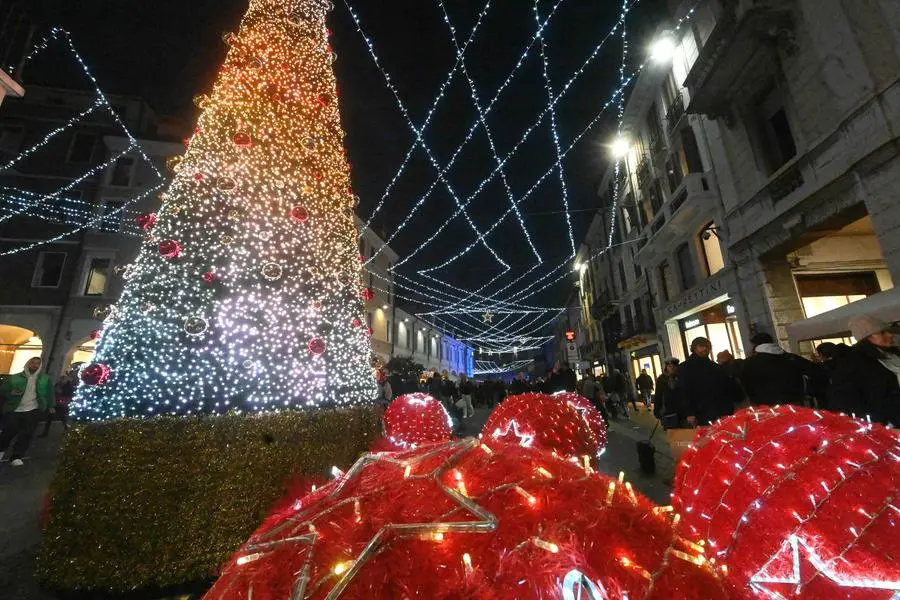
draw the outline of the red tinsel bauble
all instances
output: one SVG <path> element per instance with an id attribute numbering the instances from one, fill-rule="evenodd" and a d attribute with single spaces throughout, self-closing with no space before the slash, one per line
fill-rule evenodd
<path id="1" fill-rule="evenodd" d="M 355 328 L 357 328 L 361 327 L 362 322 L 359 318 L 355 318 L 351 321 L 351 325 Z"/>
<path id="2" fill-rule="evenodd" d="M 422 393 L 415 393 L 400 396 L 393 400 L 386 410 L 383 417 L 386 438 L 394 449 L 406 449 L 424 444 L 450 441 L 452 434 L 452 420 L 443 405 L 433 397 Z"/>
<path id="3" fill-rule="evenodd" d="M 147 214 L 142 214 L 135 217 L 135 221 L 138 226 L 143 230 L 147 231 L 153 228 L 157 221 L 157 215 L 154 213 L 145 213 Z"/>
<path id="4" fill-rule="evenodd" d="M 326 349 L 326 344 L 324 340 L 320 338 L 312 338 L 308 343 L 308 349 L 311 354 L 316 355 L 320 355 L 324 353 Z"/>
<path id="5" fill-rule="evenodd" d="M 249 134 L 245 132 L 240 131 L 233 134 L 232 140 L 235 145 L 240 148 L 248 148 L 252 146 L 252 140 Z"/>
<path id="6" fill-rule="evenodd" d="M 840 414 L 790 406 L 746 408 L 702 431 L 679 462 L 673 489 L 673 507 L 682 518 L 682 529 L 688 536 L 707 539 L 707 555 L 726 567 L 727 581 L 741 598 L 780 598 L 889 600 L 900 587 L 900 508 L 896 504 L 900 490 L 900 439 L 897 432 Z"/>
<path id="7" fill-rule="evenodd" d="M 374 295 L 373 291 L 369 288 L 364 288 L 362 292 L 362 297 L 365 301 L 369 301 L 373 299 Z"/>
<path id="8" fill-rule="evenodd" d="M 174 240 L 165 240 L 159 243 L 159 251 L 162 256 L 167 259 L 173 259 L 178 257 L 182 251 L 182 247 L 180 243 Z"/>
<path id="9" fill-rule="evenodd" d="M 472 438 L 408 452 L 368 454 L 333 482 L 273 513 L 227 564 L 206 599 L 241 600 L 248 598 L 271 600 L 295 597 L 317 600 L 328 598 L 379 600 L 418 599 L 439 600 L 573 600 L 672 599 L 721 600 L 728 596 L 694 544 L 677 536 L 666 515 L 625 486 L 597 473 L 587 475 L 580 466 L 557 460 L 539 450 L 510 445 L 492 451 Z"/>
<path id="10" fill-rule="evenodd" d="M 601 454 L 607 446 L 607 425 L 601 414 L 585 396 L 572 392 L 556 392 L 552 396 L 562 401 L 569 403 L 580 415 L 586 424 L 597 439 Z"/>
<path id="11" fill-rule="evenodd" d="M 90 334 L 90 339 L 95 340 L 101 339 L 100 338 L 103 332 L 99 329 L 95 329 L 97 330 L 93 330 Z"/>
<path id="12" fill-rule="evenodd" d="M 109 379 L 111 374 L 111 370 L 106 364 L 100 363 L 94 363 L 83 368 L 80 373 L 80 376 L 83 382 L 89 385 L 104 385 Z"/>
<path id="13" fill-rule="evenodd" d="M 203 273 L 201 277 L 204 283 L 210 285 L 216 282 L 217 278 L 216 274 L 211 271 Z"/>
<path id="14" fill-rule="evenodd" d="M 293 221 L 297 223 L 305 223 L 309 218 L 309 211 L 303 206 L 297 205 L 291 208 L 290 216 Z"/>
<path id="15" fill-rule="evenodd" d="M 372 336 L 374 333 L 374 329 L 370 327 L 366 330 L 367 335 Z"/>
<path id="16" fill-rule="evenodd" d="M 601 454 L 606 444 L 605 428 L 598 412 L 585 400 L 576 404 L 566 397 L 534 393 L 527 393 L 508 397 L 492 412 L 484 426 L 483 435 L 485 442 L 493 447 L 499 444 L 512 443 L 556 453 L 564 458 L 581 460 L 583 456 L 594 458 Z M 603 432 L 602 436 L 597 433 L 598 421 Z"/>

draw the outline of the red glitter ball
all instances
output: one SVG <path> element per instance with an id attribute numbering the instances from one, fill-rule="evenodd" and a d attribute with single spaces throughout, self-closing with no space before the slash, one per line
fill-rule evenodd
<path id="1" fill-rule="evenodd" d="M 310 353 L 317 356 L 323 354 L 326 349 L 326 344 L 324 340 L 320 338 L 312 338 L 308 343 L 308 349 Z"/>
<path id="2" fill-rule="evenodd" d="M 373 291 L 369 288 L 364 288 L 362 292 L 362 297 L 365 301 L 369 301 L 373 299 L 374 295 Z"/>
<path id="3" fill-rule="evenodd" d="M 361 326 L 361 320 L 358 318 L 354 318 L 351 322 L 352 326 L 355 328 L 357 328 Z"/>
<path id="4" fill-rule="evenodd" d="M 202 280 L 207 284 L 212 284 L 218 279 L 215 273 L 211 271 L 208 271 L 201 276 Z"/>
<path id="5" fill-rule="evenodd" d="M 367 335 L 371 336 L 375 333 L 374 332 L 373 328 L 369 327 L 368 329 L 367 327 Z"/>
<path id="6" fill-rule="evenodd" d="M 174 240 L 165 240 L 159 243 L 159 251 L 162 256 L 167 259 L 172 259 L 176 258 L 181 254 L 182 248 L 181 244 Z"/>
<path id="7" fill-rule="evenodd" d="M 202 173 L 196 173 L 194 176 L 194 177 L 197 182 L 201 182 L 205 179 L 205 175 Z"/>
<path id="8" fill-rule="evenodd" d="M 94 363 L 82 369 L 80 376 L 83 382 L 89 385 L 103 385 L 108 381 L 111 375 L 111 370 L 106 364 L 100 363 Z"/>
<path id="9" fill-rule="evenodd" d="M 148 213 L 146 214 L 142 214 L 135 217 L 135 222 L 141 229 L 146 231 L 152 229 L 155 225 L 157 221 L 157 215 L 154 213 Z"/>
<path id="10" fill-rule="evenodd" d="M 303 206 L 297 205 L 291 208 L 290 216 L 293 221 L 297 223 L 305 223 L 309 218 L 309 211 Z"/>
<path id="11" fill-rule="evenodd" d="M 447 442 L 452 438 L 452 421 L 447 411 L 441 403 L 433 397 L 423 393 L 414 393 L 400 396 L 393 400 L 386 410 L 383 417 L 386 440 L 392 449 L 407 449 L 421 444 Z"/>
<path id="12" fill-rule="evenodd" d="M 103 332 L 99 329 L 95 329 L 97 330 L 93 330 L 90 334 L 90 339 L 95 340 L 101 339 L 100 338 Z"/>
<path id="13" fill-rule="evenodd" d="M 232 141 L 235 145 L 240 148 L 248 148 L 252 146 L 252 140 L 249 134 L 245 132 L 238 132 L 233 135 Z"/>

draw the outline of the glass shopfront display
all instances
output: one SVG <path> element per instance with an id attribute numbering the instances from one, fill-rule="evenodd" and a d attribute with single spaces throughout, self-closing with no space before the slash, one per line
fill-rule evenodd
<path id="1" fill-rule="evenodd" d="M 662 374 L 662 360 L 655 345 L 645 351 L 632 352 L 631 357 L 633 379 L 636 381 L 642 369 L 645 369 L 655 382 L 658 377 Z"/>
<path id="2" fill-rule="evenodd" d="M 715 359 L 716 354 L 724 350 L 729 350 L 735 358 L 745 358 L 744 348 L 737 320 L 735 307 L 728 301 L 687 316 L 679 321 L 679 326 L 682 334 L 686 355 L 689 354 L 690 345 L 692 340 L 698 337 L 704 337 L 710 340 L 712 347 L 712 358 Z"/>

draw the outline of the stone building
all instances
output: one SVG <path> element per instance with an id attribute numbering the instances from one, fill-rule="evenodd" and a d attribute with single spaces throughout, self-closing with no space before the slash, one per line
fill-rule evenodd
<path id="1" fill-rule="evenodd" d="M 628 94 L 621 137 L 609 144 L 621 168 L 608 167 L 599 189 L 600 207 L 580 251 L 583 313 L 593 318 L 587 352 L 597 363 L 628 367 L 633 377 L 641 367 L 656 372 L 665 356 L 686 357 L 691 339 L 701 335 L 712 340 L 714 353 L 728 349 L 736 358 L 747 355 L 752 334 L 766 330 L 799 352 L 812 351 L 802 340 L 848 339 L 847 315 L 892 304 L 882 299 L 900 273 L 900 5 L 892 0 L 704 0 L 696 2 L 671 2 L 673 23 L 685 19 L 678 32 L 661 30 L 648 61 Z"/>

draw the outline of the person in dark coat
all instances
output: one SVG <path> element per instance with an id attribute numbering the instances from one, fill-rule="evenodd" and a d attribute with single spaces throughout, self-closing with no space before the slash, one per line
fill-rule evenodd
<path id="1" fill-rule="evenodd" d="M 648 410 L 651 410 L 652 395 L 654 384 L 653 378 L 647 373 L 646 369 L 641 369 L 641 373 L 636 380 L 636 386 L 640 394 L 641 398 Z"/>
<path id="2" fill-rule="evenodd" d="M 654 414 L 662 423 L 665 428 L 678 427 L 678 420 L 679 408 L 675 391 L 677 386 L 677 378 L 676 373 L 680 360 L 674 357 L 666 360 L 663 373 L 657 379 L 655 388 L 654 407 Z"/>
<path id="3" fill-rule="evenodd" d="M 722 417 L 733 413 L 735 406 L 741 398 L 736 385 L 719 365 L 713 362 L 710 357 L 712 349 L 711 343 L 707 338 L 699 337 L 693 340 L 690 347 L 691 354 L 685 362 L 679 365 L 677 372 L 678 381 L 676 390 L 680 409 L 679 419 L 690 426 L 706 425 Z"/>
<path id="4" fill-rule="evenodd" d="M 515 380 L 514 378 L 509 387 L 509 395 L 517 395 L 529 392 L 531 391 L 531 386 L 525 378 L 525 373 L 521 371 L 517 373 Z"/>
<path id="5" fill-rule="evenodd" d="M 784 351 L 768 333 L 759 333 L 751 338 L 753 353 L 744 363 L 741 375 L 741 382 L 746 392 L 751 406 L 789 404 L 804 405 L 808 389 L 818 376 L 814 364 L 799 356 Z"/>
<path id="6" fill-rule="evenodd" d="M 835 367 L 828 395 L 828 409 L 870 418 L 874 421 L 885 424 L 900 425 L 900 350 L 894 344 L 894 339 L 887 323 L 868 316 L 862 316 L 850 320 L 849 327 L 852 334 L 858 341 Z"/>

